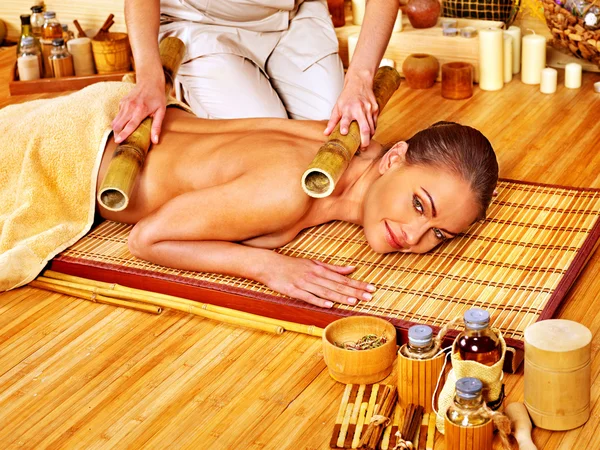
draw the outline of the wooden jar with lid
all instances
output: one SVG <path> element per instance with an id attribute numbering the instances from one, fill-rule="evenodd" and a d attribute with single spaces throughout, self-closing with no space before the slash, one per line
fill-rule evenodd
<path id="1" fill-rule="evenodd" d="M 588 420 L 590 413 L 591 358 L 591 344 L 592 334 L 586 327 L 574 321 L 555 319 L 541 321 L 529 326 L 524 332 L 525 342 L 524 393 L 526 407 L 535 425 L 546 430 L 568 430 L 581 426 Z"/>

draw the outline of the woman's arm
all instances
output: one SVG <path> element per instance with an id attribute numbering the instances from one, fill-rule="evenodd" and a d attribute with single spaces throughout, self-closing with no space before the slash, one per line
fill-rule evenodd
<path id="1" fill-rule="evenodd" d="M 366 6 L 366 11 L 355 52 L 345 77 L 344 88 L 338 99 L 324 133 L 329 136 L 339 121 L 341 134 L 347 134 L 350 123 L 355 119 L 358 123 L 361 134 L 361 147 L 367 147 L 374 132 L 379 111 L 373 92 L 373 80 L 389 41 L 399 8 L 399 0 L 368 0 Z"/>
<path id="2" fill-rule="evenodd" d="M 365 283 L 347 277 L 355 268 L 340 267 L 309 260 L 284 256 L 270 250 L 250 247 L 235 242 L 272 232 L 290 225 L 304 214 L 306 202 L 299 207 L 306 196 L 298 197 L 289 189 L 269 190 L 275 183 L 266 183 L 256 177 L 243 176 L 231 182 L 223 185 L 183 194 L 171 200 L 156 211 L 136 224 L 129 237 L 129 249 L 137 257 L 162 265 L 185 270 L 213 272 L 256 280 L 285 295 L 323 307 L 333 307 L 332 302 L 354 304 L 359 300 L 367 300 L 375 288 Z"/>
<path id="3" fill-rule="evenodd" d="M 151 135 L 152 143 L 157 143 L 166 109 L 165 88 L 165 80 L 159 54 L 158 37 L 160 18 L 160 0 L 125 0 L 125 15 L 128 32 L 136 67 L 136 86 L 129 94 L 121 100 L 119 112 L 112 124 L 116 142 L 120 143 L 132 133 L 146 117 L 153 116 Z"/>

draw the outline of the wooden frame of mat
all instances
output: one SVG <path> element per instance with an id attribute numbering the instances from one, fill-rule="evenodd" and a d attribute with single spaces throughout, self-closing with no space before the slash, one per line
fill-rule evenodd
<path id="1" fill-rule="evenodd" d="M 158 273 L 147 270 L 113 264 L 109 262 L 94 261 L 61 254 L 56 257 L 51 263 L 52 270 L 69 274 L 161 293 L 169 294 L 274 318 L 323 327 L 335 320 L 346 316 L 364 314 L 363 312 L 340 309 L 324 309 L 308 304 L 263 292 L 256 292 L 248 289 L 201 280 L 184 278 L 166 273 Z M 552 317 L 600 241 L 600 220 L 596 219 L 588 232 L 585 239 L 543 308 L 537 320 L 548 319 Z M 505 371 L 513 372 L 518 368 L 523 358 L 524 343 L 520 340 L 506 337 L 507 346 L 513 348 L 516 352 L 508 352 L 505 363 Z M 415 323 L 407 320 L 382 316 L 399 330 L 399 343 L 407 342 L 407 329 Z M 524 186 L 531 185 L 542 188 L 559 188 L 592 193 L 595 199 L 600 189 L 568 188 L 537 183 L 517 182 L 506 180 L 506 182 Z M 453 330 L 447 334 L 445 343 L 449 344 L 458 332 Z"/>

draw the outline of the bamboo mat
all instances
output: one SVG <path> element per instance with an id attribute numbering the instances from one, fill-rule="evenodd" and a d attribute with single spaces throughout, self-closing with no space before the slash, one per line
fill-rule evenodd
<path id="1" fill-rule="evenodd" d="M 56 257 L 52 264 L 54 270 L 72 274 L 185 297 L 274 317 L 322 326 L 342 316 L 368 314 L 384 317 L 404 331 L 413 323 L 424 323 L 437 327 L 475 306 L 490 310 L 494 327 L 501 329 L 510 346 L 523 349 L 523 330 L 535 321 L 552 317 L 570 287 L 594 250 L 600 235 L 600 190 L 571 188 L 502 180 L 485 221 L 474 225 L 466 232 L 426 254 L 377 254 L 370 250 L 360 227 L 342 222 L 332 222 L 303 231 L 295 240 L 277 251 L 288 255 L 317 259 L 336 264 L 358 266 L 354 276 L 378 286 L 374 301 L 353 306 L 337 305 L 330 311 L 284 297 L 253 281 L 215 274 L 184 271 L 162 267 L 135 258 L 128 252 L 127 240 L 131 226 L 105 221 L 77 243 Z"/>

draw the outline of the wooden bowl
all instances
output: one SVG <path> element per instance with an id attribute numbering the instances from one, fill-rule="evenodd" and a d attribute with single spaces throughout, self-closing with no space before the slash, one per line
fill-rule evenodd
<path id="1" fill-rule="evenodd" d="M 323 350 L 324 358 L 329 370 L 330 376 L 336 381 L 347 384 L 369 384 L 379 382 L 391 373 L 397 353 L 396 330 L 392 324 L 383 319 L 370 316 L 352 316 L 334 321 L 325 328 L 323 335 Z M 367 334 L 386 335 L 387 342 L 379 347 L 373 349 L 353 351 L 338 347 L 334 343 L 341 343 L 351 341 L 355 342 Z"/>

